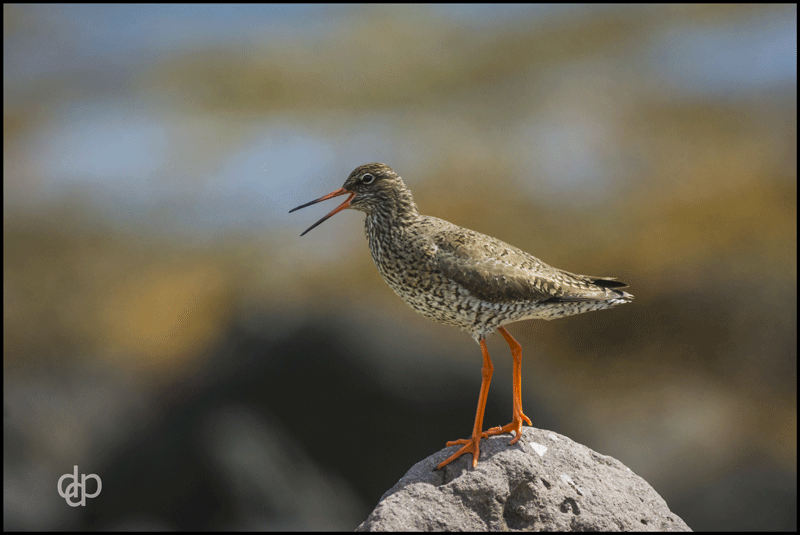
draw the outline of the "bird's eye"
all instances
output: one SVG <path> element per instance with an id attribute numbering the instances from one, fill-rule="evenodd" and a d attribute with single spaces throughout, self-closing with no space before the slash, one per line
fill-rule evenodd
<path id="1" fill-rule="evenodd" d="M 373 175 L 369 173 L 365 173 L 361 178 L 362 183 L 367 185 L 372 183 L 375 179 L 374 175 Z"/>

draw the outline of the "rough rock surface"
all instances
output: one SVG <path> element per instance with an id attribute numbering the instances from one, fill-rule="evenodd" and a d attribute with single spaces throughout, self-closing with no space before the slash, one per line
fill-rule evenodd
<path id="1" fill-rule="evenodd" d="M 692 531 L 678 516 L 670 512 L 666 503 L 650 485 L 617 460 L 597 453 L 582 445 L 554 432 L 525 427 L 522 439 L 512 447 L 508 445 L 511 435 L 501 435 L 482 440 L 480 460 L 476 469 L 471 468 L 471 455 L 464 455 L 441 470 L 435 470 L 436 466 L 456 450 L 456 446 L 446 448 L 416 464 L 393 488 L 386 492 L 377 506 L 356 531 Z"/>

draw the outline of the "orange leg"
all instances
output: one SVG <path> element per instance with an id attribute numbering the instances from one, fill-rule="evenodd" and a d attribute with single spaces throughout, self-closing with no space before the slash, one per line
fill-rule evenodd
<path id="1" fill-rule="evenodd" d="M 515 437 L 511 440 L 510 445 L 514 444 L 520 439 L 523 420 L 531 425 L 530 419 L 522 412 L 521 389 L 521 356 L 522 352 L 521 347 L 517 342 L 503 326 L 497 330 L 503 335 L 510 347 L 513 358 L 513 413 L 512 422 L 502 427 L 495 427 L 488 430 L 482 435 L 486 437 L 509 432 L 514 431 Z"/>
<path id="2" fill-rule="evenodd" d="M 479 343 L 481 348 L 483 357 L 482 380 L 477 411 L 471 438 L 467 439 L 463 439 L 447 442 L 447 446 L 463 444 L 462 448 L 438 465 L 437 469 L 440 469 L 462 455 L 471 452 L 473 456 L 472 467 L 476 468 L 479 456 L 479 444 L 482 436 L 487 436 L 482 431 L 482 425 L 487 397 L 493 371 L 493 366 L 491 362 L 485 340 L 481 339 Z"/>

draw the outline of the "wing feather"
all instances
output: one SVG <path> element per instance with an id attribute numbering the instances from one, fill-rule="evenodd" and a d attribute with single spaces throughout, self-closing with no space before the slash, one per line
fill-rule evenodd
<path id="1" fill-rule="evenodd" d="M 474 296 L 489 302 L 536 301 L 590 301 L 624 297 L 630 295 L 616 289 L 628 286 L 611 278 L 577 275 L 551 267 L 535 257 L 504 242 L 433 217 L 426 217 L 424 222 L 429 228 L 425 234 L 433 241 L 432 267 L 460 285 Z"/>

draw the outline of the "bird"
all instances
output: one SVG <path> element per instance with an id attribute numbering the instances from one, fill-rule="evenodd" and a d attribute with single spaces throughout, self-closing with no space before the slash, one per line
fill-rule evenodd
<path id="1" fill-rule="evenodd" d="M 482 438 L 513 432 L 512 446 L 520 440 L 523 422 L 532 425 L 522 408 L 521 389 L 521 346 L 504 327 L 509 323 L 532 319 L 550 320 L 630 302 L 634 297 L 621 289 L 629 286 L 611 277 L 598 277 L 574 274 L 548 265 L 522 250 L 497 239 L 432 216 L 421 215 L 404 180 L 391 168 L 383 163 L 368 163 L 352 171 L 340 189 L 292 209 L 290 213 L 338 196 L 348 195 L 345 201 L 302 233 L 304 235 L 334 215 L 346 209 L 354 209 L 365 213 L 365 232 L 373 260 L 380 274 L 391 289 L 419 314 L 444 324 L 458 327 L 470 334 L 480 347 L 483 359 L 482 378 L 477 411 L 470 437 L 447 442 L 447 446 L 460 445 L 459 449 L 436 467 L 440 470 L 464 454 L 472 454 L 472 468 L 477 468 Z M 483 431 L 483 419 L 493 368 L 485 339 L 496 331 L 504 337 L 510 348 L 513 360 L 513 397 L 512 422 Z"/>

